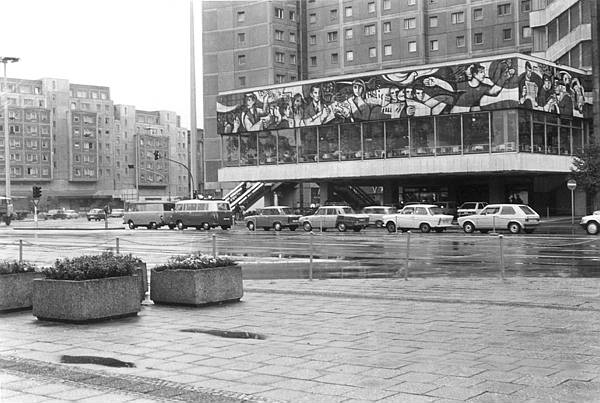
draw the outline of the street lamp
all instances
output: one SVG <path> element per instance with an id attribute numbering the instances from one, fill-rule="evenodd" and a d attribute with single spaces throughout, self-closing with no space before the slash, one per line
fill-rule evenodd
<path id="1" fill-rule="evenodd" d="M 8 85 L 6 68 L 8 63 L 15 63 L 19 61 L 19 58 L 15 57 L 6 57 L 0 56 L 0 61 L 4 66 L 4 70 L 3 83 L 5 95 L 4 108 L 4 125 L 5 167 L 5 189 L 7 201 L 8 204 L 11 196 L 10 171 L 10 149 L 9 140 L 8 121 L 9 123 L 8 114 Z"/>

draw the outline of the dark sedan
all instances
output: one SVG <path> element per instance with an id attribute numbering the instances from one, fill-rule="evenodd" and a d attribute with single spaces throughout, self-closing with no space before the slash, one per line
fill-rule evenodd
<path id="1" fill-rule="evenodd" d="M 86 215 L 88 221 L 95 220 L 97 221 L 104 220 L 106 217 L 105 211 L 102 209 L 95 208 L 97 209 L 92 209 L 87 212 Z"/>

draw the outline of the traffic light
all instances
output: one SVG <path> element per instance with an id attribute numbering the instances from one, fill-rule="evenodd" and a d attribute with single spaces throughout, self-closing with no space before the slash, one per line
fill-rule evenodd
<path id="1" fill-rule="evenodd" d="M 33 198 L 36 199 L 40 199 L 42 195 L 42 188 L 39 186 L 33 186 L 32 188 Z"/>
<path id="2" fill-rule="evenodd" d="M 160 158 L 160 152 L 157 150 L 155 150 L 154 153 L 154 159 L 157 160 Z"/>

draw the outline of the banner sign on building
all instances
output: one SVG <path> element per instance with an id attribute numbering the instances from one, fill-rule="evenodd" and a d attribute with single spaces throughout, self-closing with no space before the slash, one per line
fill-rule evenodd
<path id="1" fill-rule="evenodd" d="M 589 117 L 591 112 L 591 77 L 570 68 L 541 63 L 532 58 L 508 57 L 485 61 L 480 60 L 453 65 L 426 67 L 410 71 L 386 72 L 361 76 L 336 77 L 332 80 L 313 80 L 305 83 L 299 82 L 288 85 L 219 95 L 217 99 L 217 132 L 221 134 L 302 127 L 320 125 L 412 117 L 520 107 L 575 117 Z"/>

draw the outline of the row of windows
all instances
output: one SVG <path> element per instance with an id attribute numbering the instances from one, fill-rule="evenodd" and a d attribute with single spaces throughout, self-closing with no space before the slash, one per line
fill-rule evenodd
<path id="1" fill-rule="evenodd" d="M 23 144 L 27 149 L 37 149 L 40 144 L 39 140 L 35 139 L 30 139 L 23 141 L 20 139 L 16 139 L 12 138 L 9 142 L 10 148 L 19 148 L 17 149 L 23 148 Z M 50 142 L 49 140 L 41 140 L 41 148 L 49 148 Z M 0 151 L 4 151 L 4 139 L 0 139 Z"/>
<path id="2" fill-rule="evenodd" d="M 45 153 L 39 154 L 34 154 L 26 153 L 24 159 L 28 162 L 37 163 L 40 161 L 45 162 L 49 162 L 50 159 L 49 154 Z M 10 160 L 17 162 L 22 162 L 23 154 L 16 152 L 14 153 L 10 153 Z M 0 153 L 0 160 L 4 162 L 4 153 Z"/>
<path id="3" fill-rule="evenodd" d="M 284 19 L 285 17 L 285 10 L 282 8 L 276 7 L 274 10 L 274 14 L 275 18 L 280 19 Z M 237 21 L 238 23 L 242 23 L 246 21 L 246 15 L 245 11 L 238 11 L 237 14 Z M 288 15 L 290 21 L 296 21 L 296 11 L 294 10 L 289 10 L 287 15 Z"/>
<path id="4" fill-rule="evenodd" d="M 79 89 L 75 90 L 71 89 L 70 92 L 70 97 L 83 98 L 99 99 L 106 100 L 108 99 L 108 93 L 106 92 L 90 91 L 82 89 Z"/>
<path id="5" fill-rule="evenodd" d="M 16 111 L 10 110 L 8 113 L 9 120 L 14 121 L 21 121 L 23 116 L 25 121 L 32 122 L 40 121 L 45 122 L 49 121 L 49 111 L 33 111 L 29 110 L 22 113 L 20 111 Z M 3 119 L 3 111 L 0 111 L 0 119 Z"/>
<path id="6" fill-rule="evenodd" d="M 275 39 L 279 41 L 284 41 L 285 39 L 285 32 L 281 30 L 275 30 Z M 288 34 L 288 38 L 290 43 L 296 43 L 296 33 L 294 32 L 289 32 Z M 239 33 L 237 34 L 238 38 L 238 43 L 241 44 L 245 44 L 245 33 Z"/>
<path id="7" fill-rule="evenodd" d="M 16 167 L 12 166 L 10 171 L 11 173 L 11 177 L 28 177 L 33 178 L 40 177 L 40 171 L 41 173 L 41 177 L 50 177 L 50 172 L 49 168 L 44 168 L 40 169 L 36 167 Z M 0 175 L 4 176 L 4 166 L 0 170 Z M 25 175 L 22 174 L 25 173 Z"/>
<path id="8" fill-rule="evenodd" d="M 73 175 L 76 177 L 91 177 L 95 178 L 96 176 L 96 172 L 94 169 L 88 168 L 74 168 L 73 171 Z"/>
<path id="9" fill-rule="evenodd" d="M 13 135 L 17 135 L 21 133 L 29 135 L 37 135 L 39 134 L 43 136 L 49 136 L 50 132 L 49 126 L 39 126 L 41 127 L 36 126 L 26 125 L 22 126 L 18 125 L 9 125 L 9 134 Z M 3 132 L 4 126 L 0 124 L 0 132 Z"/>

